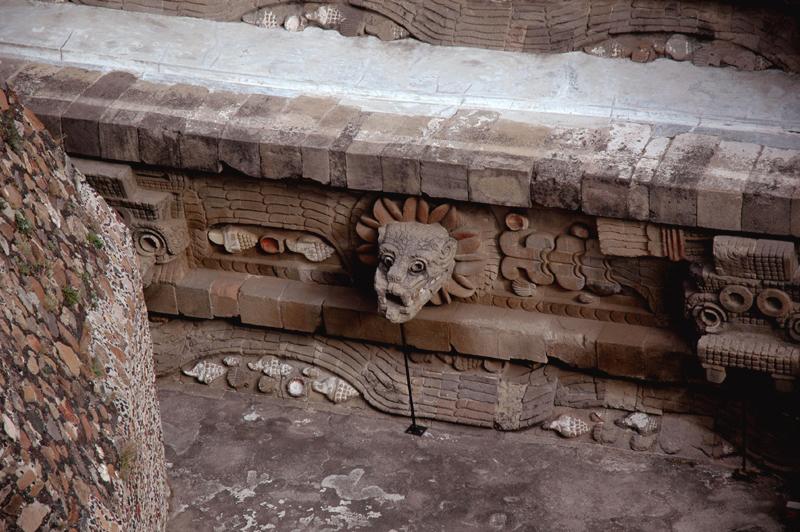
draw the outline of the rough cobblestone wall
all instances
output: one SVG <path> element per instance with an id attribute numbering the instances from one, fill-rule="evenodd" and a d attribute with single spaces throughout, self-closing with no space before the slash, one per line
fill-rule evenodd
<path id="1" fill-rule="evenodd" d="M 160 417 L 155 392 L 151 344 L 136 257 L 127 229 L 101 198 L 94 193 L 34 115 L 23 109 L 12 92 L 0 88 L 0 335 L 0 530 L 87 530 L 152 531 L 164 529 L 167 492 Z"/>

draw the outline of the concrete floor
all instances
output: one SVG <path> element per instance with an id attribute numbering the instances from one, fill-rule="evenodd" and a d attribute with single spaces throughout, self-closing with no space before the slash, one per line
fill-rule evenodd
<path id="1" fill-rule="evenodd" d="M 335 408 L 300 409 L 279 400 L 176 384 L 161 384 L 160 397 L 173 496 L 168 530 L 175 531 L 353 530 L 412 531 L 420 530 L 643 531 L 769 531 L 786 529 L 780 522 L 783 486 L 776 478 L 763 476 L 751 483 L 734 480 L 731 469 L 708 463 L 694 463 L 646 453 L 610 449 L 596 445 L 542 442 L 533 437 L 537 429 L 512 434 L 433 422 L 423 438 L 403 434 L 409 420 L 368 411 L 356 414 Z"/>
<path id="2" fill-rule="evenodd" d="M 652 123 L 678 131 L 715 132 L 733 139 L 790 147 L 798 146 L 796 128 L 800 120 L 800 76 L 779 71 L 745 72 L 730 68 L 701 68 L 665 59 L 646 64 L 595 57 L 582 53 L 538 55 L 469 48 L 431 46 L 411 39 L 386 43 L 373 37 L 349 38 L 313 27 L 297 34 L 280 29 L 268 30 L 243 23 L 230 23 L 81 6 L 68 3 L 42 3 L 25 0 L 0 0 L 0 54 L 91 68 L 129 69 L 154 80 L 229 87 L 242 91 L 287 95 L 308 94 L 341 98 L 343 103 L 366 109 L 446 117 L 459 108 L 494 110 L 517 121 L 573 124 L 588 120 L 613 120 Z"/>

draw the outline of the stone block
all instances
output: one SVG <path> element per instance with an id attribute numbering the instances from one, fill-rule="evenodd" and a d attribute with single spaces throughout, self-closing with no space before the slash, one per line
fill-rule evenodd
<path id="1" fill-rule="evenodd" d="M 548 158 L 539 160 L 535 163 L 534 172 L 531 183 L 530 195 L 533 203 L 547 207 L 577 210 L 581 209 L 581 183 L 583 171 L 579 162 Z"/>
<path id="2" fill-rule="evenodd" d="M 293 177 L 305 177 L 324 183 L 330 183 L 330 170 L 327 155 L 327 148 L 339 132 L 335 128 L 321 126 L 322 119 L 337 107 L 336 99 L 305 96 L 286 99 L 276 97 L 264 108 L 270 115 L 270 119 L 260 121 L 263 135 L 261 148 L 263 176 L 277 179 Z M 337 121 L 335 116 L 330 122 Z"/>
<path id="3" fill-rule="evenodd" d="M 493 131 L 493 127 L 499 120 L 499 113 L 495 111 L 470 109 L 460 109 L 438 126 L 431 136 L 434 145 L 462 146 L 477 145 L 486 146 L 493 145 L 497 140 L 497 136 Z"/>
<path id="4" fill-rule="evenodd" d="M 331 100 L 324 100 L 317 103 L 318 110 L 312 114 L 312 118 L 318 119 L 318 123 L 312 127 L 302 142 L 302 171 L 303 177 L 325 184 L 331 183 L 334 175 L 346 183 L 346 162 L 338 157 L 333 156 L 332 150 L 340 151 L 342 144 L 349 147 L 350 139 L 351 124 L 358 121 L 362 114 L 360 110 L 354 107 L 339 105 L 331 106 Z M 343 157 L 343 152 L 338 154 Z M 324 114 L 320 115 L 323 110 Z"/>
<path id="5" fill-rule="evenodd" d="M 378 191 L 382 189 L 383 183 L 381 159 L 381 154 L 385 145 L 378 143 L 353 140 L 347 148 L 345 155 L 346 162 L 347 188 L 355 190 L 369 190 Z"/>
<path id="6" fill-rule="evenodd" d="M 312 133 L 306 136 L 302 142 L 301 151 L 302 177 L 324 184 L 329 184 L 331 179 L 330 156 L 329 150 L 335 139 L 321 134 Z"/>
<path id="7" fill-rule="evenodd" d="M 500 352 L 499 341 L 496 325 L 490 318 L 498 310 L 475 305 L 456 303 L 450 303 L 453 307 L 453 319 L 450 324 L 450 340 L 452 347 L 457 353 L 507 359 L 508 355 Z"/>
<path id="8" fill-rule="evenodd" d="M 362 122 L 371 114 L 369 113 L 360 112 L 351 117 L 343 127 L 339 134 L 330 147 L 329 151 L 329 162 L 330 184 L 337 187 L 347 187 L 347 171 L 346 152 L 353 140 L 357 135 Z"/>
<path id="9" fill-rule="evenodd" d="M 135 82 L 135 76 L 126 72 L 115 71 L 104 75 L 84 91 L 67 109 L 62 116 L 61 127 L 64 138 L 64 147 L 69 153 L 96 157 L 101 157 L 99 130 L 98 123 L 109 106 Z"/>
<path id="10" fill-rule="evenodd" d="M 400 324 L 396 324 L 389 321 L 381 315 L 377 313 L 377 309 L 369 312 L 361 312 L 359 316 L 359 338 L 368 341 L 398 345 L 402 345 L 402 336 Z"/>
<path id="11" fill-rule="evenodd" d="M 219 152 L 219 160 L 232 168 L 252 177 L 258 177 L 262 175 L 260 142 L 263 137 L 257 129 L 237 125 L 234 119 L 226 127 L 219 140 L 218 148 Z"/>
<path id="12" fill-rule="evenodd" d="M 178 312 L 185 316 L 200 318 L 210 319 L 214 317 L 212 310 L 211 299 L 211 288 L 213 283 L 218 276 L 218 272 L 211 270 L 191 270 L 175 287 L 178 308 Z"/>
<path id="13" fill-rule="evenodd" d="M 371 300 L 352 289 L 343 287 L 331 287 L 323 303 L 323 321 L 326 334 L 335 336 L 352 337 L 360 337 L 359 329 L 360 325 L 359 313 L 378 310 L 375 300 Z"/>
<path id="14" fill-rule="evenodd" d="M 61 116 L 78 97 L 102 75 L 100 72 L 86 70 L 70 67 L 64 67 L 53 74 L 37 91 L 35 95 L 25 98 L 25 103 L 43 123 L 56 141 L 62 143 L 63 135 L 61 128 Z"/>
<path id="15" fill-rule="evenodd" d="M 6 57 L 2 57 L 0 60 L 0 83 L 7 82 L 13 78 L 15 74 L 23 68 L 28 63 L 24 60 Z"/>
<path id="16" fill-rule="evenodd" d="M 377 313 L 377 302 L 374 296 L 370 297 L 353 288 L 330 287 L 323 303 L 323 319 L 326 333 L 332 335 L 385 343 L 402 344 L 401 328 L 399 324 L 393 324 Z"/>
<path id="17" fill-rule="evenodd" d="M 160 313 L 174 315 L 178 315 L 178 307 L 176 293 L 174 285 L 163 283 L 154 283 L 144 288 L 144 297 L 148 312 Z"/>
<path id="18" fill-rule="evenodd" d="M 597 369 L 613 376 L 633 378 L 646 378 L 645 355 L 643 348 L 643 339 L 642 334 L 638 337 L 632 333 L 631 326 L 609 323 L 605 323 L 599 334 L 596 345 L 597 351 Z M 647 331 L 642 329 L 643 334 Z"/>
<path id="19" fill-rule="evenodd" d="M 287 281 L 287 285 L 280 298 L 279 304 L 282 323 L 284 328 L 291 330 L 307 332 L 316 332 L 322 327 L 322 306 L 328 291 L 329 287 L 322 285 L 292 281 Z"/>
<path id="20" fill-rule="evenodd" d="M 744 188 L 742 210 L 742 231 L 754 232 L 778 235 L 787 235 L 792 233 L 792 201 L 798 194 L 798 182 L 800 182 L 800 151 L 764 147 Z"/>
<path id="21" fill-rule="evenodd" d="M 628 192 L 628 217 L 635 220 L 646 221 L 650 219 L 650 186 L 661 159 L 671 142 L 669 137 L 654 137 L 647 142 L 641 155 L 634 165 L 630 188 Z"/>
<path id="22" fill-rule="evenodd" d="M 675 224 L 693 227 L 697 225 L 697 196 L 698 186 L 715 152 L 720 139 L 710 136 L 685 133 L 678 135 L 672 141 L 654 175 L 650 190 L 650 202 L 651 220 L 655 222 Z"/>
<path id="23" fill-rule="evenodd" d="M 39 63 L 25 63 L 12 65 L 8 67 L 9 71 L 14 70 L 13 74 L 9 74 L 6 81 L 10 87 L 19 95 L 24 103 L 27 97 L 35 95 L 42 87 L 47 85 L 53 77 L 61 70 L 62 66 Z"/>
<path id="24" fill-rule="evenodd" d="M 499 205 L 522 207 L 531 207 L 530 188 L 534 163 L 533 159 L 529 158 L 498 153 L 486 153 L 480 152 L 475 154 L 470 164 L 468 175 L 470 201 Z"/>
<path id="25" fill-rule="evenodd" d="M 114 198 L 131 199 L 137 192 L 137 187 L 136 179 L 131 167 L 126 164 L 119 164 L 89 159 L 71 158 L 73 164 L 87 179 L 95 190 L 107 200 Z"/>
<path id="26" fill-rule="evenodd" d="M 282 98 L 275 98 L 259 94 L 252 94 L 245 100 L 231 119 L 220 137 L 219 146 L 219 160 L 232 168 L 252 177 L 259 177 L 263 175 L 262 168 L 261 147 L 262 141 L 267 139 L 267 128 L 281 108 L 285 105 L 286 100 Z"/>
<path id="27" fill-rule="evenodd" d="M 241 285 L 239 292 L 239 304 L 240 318 L 243 323 L 270 327 L 281 328 L 282 324 L 279 301 L 284 289 L 287 285 L 286 281 L 281 279 L 261 276 L 252 276 Z"/>
<path id="28" fill-rule="evenodd" d="M 582 181 L 581 195 L 582 211 L 587 214 L 617 218 L 626 218 L 628 214 L 629 195 L 631 184 L 631 173 L 629 169 L 620 168 L 612 163 L 601 161 L 594 161 L 586 166 Z"/>
<path id="29" fill-rule="evenodd" d="M 696 367 L 697 360 L 692 350 L 678 334 L 670 330 L 652 328 L 644 334 L 643 347 L 645 370 L 645 378 L 658 382 L 684 382 L 689 372 L 687 368 Z"/>
<path id="30" fill-rule="evenodd" d="M 163 86 L 158 92 L 152 106 L 144 115 L 139 124 L 139 147 L 141 161 L 148 164 L 181 168 L 179 140 L 185 128 L 186 120 L 202 103 L 208 94 L 208 89 L 203 87 L 181 84 Z"/>
<path id="31" fill-rule="evenodd" d="M 259 146 L 261 161 L 260 173 L 264 177 L 275 179 L 301 177 L 303 172 L 302 153 L 301 146 L 304 135 L 300 133 L 275 131 L 268 134 L 264 131 L 260 137 Z"/>
<path id="32" fill-rule="evenodd" d="M 210 291 L 211 301 L 211 311 L 214 317 L 237 317 L 240 315 L 239 302 L 239 292 L 242 285 L 250 276 L 246 274 L 227 272 L 215 271 L 216 275 L 211 285 Z"/>
<path id="33" fill-rule="evenodd" d="M 778 235 L 786 235 L 791 234 L 792 211 L 792 199 L 796 186 L 794 180 L 787 179 L 782 176 L 774 175 L 753 177 L 746 183 L 742 198 L 742 213 L 741 217 L 742 231 Z"/>
<path id="34" fill-rule="evenodd" d="M 741 218 L 743 202 L 742 194 L 752 168 L 761 150 L 761 145 L 748 143 L 721 141 L 698 186 L 697 207 L 697 225 L 703 227 L 724 230 L 741 230 Z"/>
<path id="35" fill-rule="evenodd" d="M 435 198 L 445 198 L 464 201 L 469 200 L 468 169 L 472 155 L 466 151 L 452 148 L 436 146 L 428 146 L 423 153 L 420 163 L 421 192 Z"/>
<path id="36" fill-rule="evenodd" d="M 383 192 L 396 193 L 407 195 L 417 195 L 421 194 L 420 160 L 425 150 L 425 146 L 420 144 L 390 143 L 386 145 L 381 153 L 382 186 Z"/>
<path id="37" fill-rule="evenodd" d="M 161 86 L 147 81 L 137 80 L 114 102 L 107 109 L 100 120 L 99 129 L 99 135 L 102 158 L 107 159 L 134 162 L 141 162 L 139 144 L 139 125 L 155 98 Z"/>
<path id="38" fill-rule="evenodd" d="M 450 305 L 436 306 L 429 305 L 422 308 L 413 320 L 402 324 L 403 337 L 407 345 L 425 350 L 447 352 L 451 350 L 449 323 L 453 315 L 453 310 Z"/>
<path id="39" fill-rule="evenodd" d="M 213 172 L 220 172 L 219 143 L 220 139 L 230 118 L 234 116 L 248 96 L 222 91 L 216 91 L 208 94 L 201 105 L 187 117 L 182 135 L 179 140 L 181 163 L 183 168 Z"/>

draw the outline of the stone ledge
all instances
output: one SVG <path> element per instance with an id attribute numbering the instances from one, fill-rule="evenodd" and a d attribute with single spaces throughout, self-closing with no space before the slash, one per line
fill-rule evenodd
<path id="1" fill-rule="evenodd" d="M 354 288 L 311 284 L 290 280 L 239 273 L 196 269 L 175 284 L 152 284 L 145 292 L 150 310 L 159 313 L 209 319 L 238 317 L 242 323 L 310 333 L 323 333 L 328 335 L 441 352 L 450 352 L 502 360 L 516 359 L 545 364 L 550 357 L 583 369 L 598 370 L 616 376 L 649 380 L 682 381 L 699 370 L 689 347 L 676 333 L 663 329 L 531 313 L 520 310 L 493 308 L 489 313 L 483 305 L 457 303 L 436 307 L 426 306 L 415 319 L 402 325 L 391 323 L 377 313 L 376 301 Z"/>
<path id="2" fill-rule="evenodd" d="M 523 123 L 500 118 L 496 112 L 460 110 L 449 119 L 361 111 L 330 98 L 269 96 L 214 92 L 198 86 L 156 84 L 137 80 L 128 73 L 112 72 L 98 77 L 90 71 L 0 59 L 0 70 L 58 138 L 65 134 L 66 148 L 72 153 L 118 160 L 216 172 L 226 165 L 254 178 L 303 178 L 356 190 L 427 194 L 431 197 L 522 207 L 534 204 L 603 216 L 715 229 L 721 228 L 775 235 L 800 236 L 800 150 L 779 149 L 753 144 L 728 142 L 711 135 L 680 134 L 672 138 L 655 136 L 651 126 L 627 123 L 574 127 Z M 708 215 L 717 208 L 721 217 Z"/>

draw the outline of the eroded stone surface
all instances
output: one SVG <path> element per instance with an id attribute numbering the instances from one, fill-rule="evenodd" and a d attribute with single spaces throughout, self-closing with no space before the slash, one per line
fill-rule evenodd
<path id="1" fill-rule="evenodd" d="M 225 394 L 223 401 L 172 387 L 161 390 L 169 471 L 175 495 L 170 514 L 170 529 L 208 531 L 262 527 L 291 530 L 451 529 L 482 530 L 524 528 L 532 523 L 545 530 L 752 530 L 778 531 L 784 529 L 778 513 L 784 488 L 773 478 L 760 476 L 754 484 L 733 480 L 731 469 L 704 463 L 690 463 L 644 453 L 572 444 L 549 432 L 533 431 L 505 435 L 430 421 L 424 438 L 404 434 L 409 420 L 361 413 L 352 416 L 319 408 L 294 408 L 267 400 L 253 400 L 240 394 Z"/>

